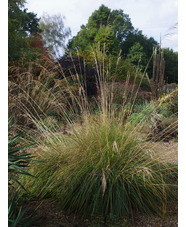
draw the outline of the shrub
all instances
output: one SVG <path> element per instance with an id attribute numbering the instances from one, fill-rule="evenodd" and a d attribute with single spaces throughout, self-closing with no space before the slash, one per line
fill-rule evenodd
<path id="1" fill-rule="evenodd" d="M 110 84 L 110 91 L 112 94 L 112 103 L 122 105 L 128 103 L 128 102 L 138 104 L 142 104 L 146 102 L 144 101 L 150 101 L 151 97 L 151 93 L 140 90 L 138 92 L 138 87 L 132 84 L 125 82 L 114 82 Z"/>
<path id="2" fill-rule="evenodd" d="M 176 89 L 177 87 L 178 89 L 178 84 L 174 83 L 170 83 L 172 84 L 168 84 L 164 85 L 163 90 L 164 93 L 166 94 L 170 93 Z"/>
<path id="3" fill-rule="evenodd" d="M 177 137 L 178 130 L 177 123 L 178 121 L 176 112 L 174 115 L 170 110 L 170 108 L 169 110 L 170 104 L 162 103 L 161 101 L 159 102 L 155 102 L 151 101 L 150 103 L 146 103 L 142 105 L 135 105 L 133 111 L 133 112 L 128 118 L 129 121 L 134 125 L 141 124 L 139 123 L 143 122 L 143 127 L 142 125 L 141 131 L 149 134 L 148 137 L 151 137 L 152 140 L 158 141 L 162 140 L 166 141 L 173 137 Z"/>
<path id="4" fill-rule="evenodd" d="M 143 124 L 148 124 L 149 128 L 152 127 L 152 123 L 153 123 L 156 117 L 155 117 L 157 114 L 157 108 L 155 103 L 153 102 L 146 102 L 143 104 L 138 104 L 134 106 L 133 112 L 128 118 L 128 119 L 132 124 L 136 125 L 140 123 L 141 122 L 145 123 Z"/>
<path id="5" fill-rule="evenodd" d="M 173 114 L 177 114 L 178 112 L 178 88 L 176 88 L 171 91 L 171 92 L 167 94 L 163 94 L 163 95 L 160 99 L 159 101 L 160 103 L 161 108 L 164 109 L 168 109 L 166 110 Z M 171 115 L 166 116 L 168 117 Z"/>

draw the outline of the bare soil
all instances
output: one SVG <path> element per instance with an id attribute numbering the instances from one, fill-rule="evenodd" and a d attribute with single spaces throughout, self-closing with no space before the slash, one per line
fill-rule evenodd
<path id="1" fill-rule="evenodd" d="M 153 142 L 151 143 L 152 149 L 153 150 L 155 155 L 158 155 L 160 160 L 163 161 L 172 163 L 177 164 L 178 162 L 178 142 L 168 141 L 170 142 Z"/>

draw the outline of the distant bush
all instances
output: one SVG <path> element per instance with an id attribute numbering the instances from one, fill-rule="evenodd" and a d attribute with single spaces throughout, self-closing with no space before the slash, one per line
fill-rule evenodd
<path id="1" fill-rule="evenodd" d="M 178 84 L 174 83 L 170 83 L 172 84 L 168 84 L 164 85 L 163 90 L 165 94 L 171 93 L 171 92 L 177 88 L 178 88 Z"/>
<path id="2" fill-rule="evenodd" d="M 135 105 L 133 109 L 133 113 L 128 117 L 128 121 L 135 125 L 139 124 L 140 122 L 144 122 L 143 126 L 140 131 L 142 131 L 149 134 L 150 138 L 156 141 L 158 140 L 170 141 L 168 140 L 174 137 L 177 137 L 178 133 L 178 129 L 177 124 L 178 120 L 177 113 L 173 113 L 170 107 L 173 105 L 167 102 L 164 102 L 156 103 L 151 101 L 151 102 L 139 105 Z M 164 96 L 164 101 L 165 101 L 165 97 Z"/>
<path id="3" fill-rule="evenodd" d="M 152 126 L 154 123 L 157 117 L 157 111 L 155 103 L 151 102 L 146 102 L 143 104 L 139 104 L 134 106 L 133 113 L 128 117 L 128 121 L 135 125 L 139 124 L 140 122 L 144 122 L 150 128 L 152 128 Z"/>
<path id="4" fill-rule="evenodd" d="M 110 92 L 111 92 L 113 96 L 113 100 L 112 101 L 113 103 L 123 105 L 124 103 L 122 102 L 129 103 L 127 102 L 138 104 L 142 104 L 146 102 L 144 101 L 150 101 L 151 97 L 151 93 L 150 92 L 142 91 L 140 88 L 138 92 L 137 86 L 134 85 L 126 82 L 112 82 L 114 83 L 110 84 Z"/>
<path id="5" fill-rule="evenodd" d="M 134 66 L 127 58 L 124 62 L 123 60 L 119 61 L 117 68 L 115 65 L 117 64 L 111 63 L 116 67 L 113 67 L 112 72 L 112 79 L 113 79 L 117 82 L 126 82 L 127 78 L 127 75 L 130 75 L 129 82 L 131 84 L 135 84 L 136 87 L 140 86 L 140 90 L 144 91 L 151 92 L 150 85 L 148 79 L 145 77 L 144 77 L 142 72 L 136 70 L 136 66 Z"/>
<path id="6" fill-rule="evenodd" d="M 178 113 L 178 89 L 176 86 L 176 88 L 171 90 L 169 93 L 165 94 L 163 94 L 163 95 L 160 99 L 160 104 L 161 102 L 160 108 L 164 109 L 168 109 L 166 110 L 171 112 L 169 113 L 176 114 Z"/>

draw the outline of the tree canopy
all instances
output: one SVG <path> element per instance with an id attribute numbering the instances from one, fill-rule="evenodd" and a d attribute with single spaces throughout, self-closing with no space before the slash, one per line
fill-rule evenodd
<path id="1" fill-rule="evenodd" d="M 53 15 L 51 16 L 46 13 L 44 13 L 40 20 L 39 27 L 41 30 L 41 34 L 45 47 L 46 47 L 52 52 L 56 55 L 59 56 L 63 53 L 62 52 L 65 48 L 65 42 L 71 33 L 71 32 L 70 28 L 64 26 L 64 16 L 63 18 L 60 14 L 58 15 Z"/>
<path id="2" fill-rule="evenodd" d="M 134 65 L 138 65 L 140 70 L 144 70 L 144 66 L 145 64 L 148 60 L 146 54 L 144 53 L 143 46 L 141 46 L 139 42 L 137 42 L 130 48 L 129 53 L 127 56 L 127 57 Z"/>
<path id="3" fill-rule="evenodd" d="M 171 83 L 178 83 L 178 52 L 174 52 L 173 50 L 168 48 L 164 48 L 164 52 L 165 66 L 165 76 L 166 82 Z"/>
<path id="4" fill-rule="evenodd" d="M 36 14 L 29 12 L 24 8 L 25 0 L 9 0 L 8 3 L 8 55 L 9 59 L 17 60 L 24 54 L 29 54 L 30 52 L 30 43 L 33 41 L 34 37 L 33 35 L 37 33 L 39 30 L 38 26 L 39 24 L 39 19 L 38 19 Z"/>
<path id="5" fill-rule="evenodd" d="M 141 30 L 135 29 L 128 14 L 125 14 L 123 10 L 112 10 L 102 4 L 97 11 L 96 9 L 90 16 L 86 25 L 82 25 L 80 30 L 76 36 L 69 40 L 67 47 L 74 55 L 77 49 L 84 56 L 92 60 L 89 56 L 89 51 L 98 47 L 108 55 L 117 61 L 118 54 L 121 52 L 122 64 L 125 64 L 124 71 L 127 72 L 127 67 L 130 65 L 131 70 L 135 68 L 141 58 L 140 66 L 142 71 L 144 69 L 152 55 L 153 49 L 158 43 L 153 37 L 148 38 L 143 34 Z M 23 56 L 30 60 L 34 57 L 37 50 L 44 51 L 43 45 L 51 51 L 58 57 L 62 55 L 62 52 L 65 48 L 66 39 L 70 36 L 71 33 L 70 28 L 64 26 L 64 17 L 57 15 L 49 16 L 48 14 L 44 14 L 40 20 L 35 13 L 26 11 L 28 10 L 24 8 L 25 0 L 8 0 L 8 56 L 10 60 L 18 60 Z M 178 53 L 168 48 L 164 49 L 165 67 L 165 79 L 170 83 L 178 81 Z M 152 61 L 151 61 L 147 70 L 149 77 L 152 75 Z M 121 69 L 121 75 L 123 75 L 123 71 Z"/>
<path id="6" fill-rule="evenodd" d="M 146 57 L 141 62 L 143 68 L 144 68 L 151 56 L 153 51 L 153 47 L 157 46 L 157 42 L 151 37 L 149 39 L 145 36 L 139 30 L 134 28 L 128 14 L 125 14 L 123 10 L 119 9 L 120 10 L 112 10 L 102 4 L 97 11 L 96 9 L 89 18 L 87 25 L 82 25 L 80 30 L 77 35 L 70 40 L 68 44 L 68 48 L 74 51 L 78 49 L 83 52 L 85 52 L 92 47 L 94 48 L 98 43 L 102 49 L 105 44 L 105 51 L 110 54 L 117 56 L 120 51 L 122 51 L 121 57 L 126 58 L 131 50 L 132 47 L 138 42 L 143 51 L 142 55 Z M 136 64 L 136 60 L 135 62 L 132 63 Z"/>
<path id="7" fill-rule="evenodd" d="M 97 11 L 96 9 L 89 18 L 86 26 L 84 25 L 81 26 L 81 29 L 76 36 L 71 39 L 68 45 L 68 48 L 73 49 L 77 48 L 83 50 L 81 51 L 85 51 L 89 46 L 93 45 L 99 41 L 102 47 L 104 42 L 105 44 L 107 49 L 110 53 L 115 54 L 119 52 L 121 48 L 122 44 L 122 43 L 130 32 L 133 32 L 134 28 L 132 24 L 128 15 L 123 12 L 123 10 L 116 10 L 110 11 L 112 10 L 102 4 Z"/>

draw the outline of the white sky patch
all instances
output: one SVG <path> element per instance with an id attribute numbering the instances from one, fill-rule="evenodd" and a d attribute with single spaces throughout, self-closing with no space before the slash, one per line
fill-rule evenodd
<path id="1" fill-rule="evenodd" d="M 82 24 L 86 25 L 91 14 L 96 10 L 103 4 L 108 7 L 112 9 L 122 9 L 126 15 L 128 14 L 134 27 L 134 28 L 138 28 L 143 31 L 143 34 L 148 37 L 153 37 L 158 43 L 160 40 L 160 33 L 162 40 L 162 47 L 167 47 L 171 48 L 175 51 L 179 50 L 178 49 L 178 40 L 175 35 L 177 34 L 177 29 L 174 30 L 173 36 L 168 39 L 165 37 L 171 27 L 175 25 L 178 21 L 178 4 L 177 0 L 85 0 L 55 0 L 51 1 L 43 0 L 27 0 L 27 5 L 28 11 L 32 11 L 38 15 L 38 17 L 41 17 L 44 11 L 50 15 L 62 13 L 61 14 L 66 17 L 65 25 L 70 27 L 72 32 L 72 36 L 75 36 L 80 29 L 80 27 Z"/>

